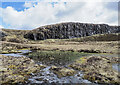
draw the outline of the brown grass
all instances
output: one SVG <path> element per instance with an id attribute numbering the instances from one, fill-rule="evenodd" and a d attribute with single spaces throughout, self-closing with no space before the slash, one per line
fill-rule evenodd
<path id="1" fill-rule="evenodd" d="M 2 43 L 4 44 L 2 46 L 3 50 L 7 48 L 10 49 L 19 49 L 28 48 L 32 49 L 47 50 L 65 50 L 80 51 L 80 52 L 85 50 L 86 51 L 95 51 L 111 53 L 118 53 L 118 49 L 120 45 L 119 46 L 118 39 L 120 39 L 119 34 L 120 33 L 106 34 L 96 35 L 84 37 L 79 38 L 67 39 L 54 39 L 40 40 L 36 41 L 32 40 L 29 40 L 24 38 L 24 34 L 25 34 L 30 31 L 28 30 L 14 30 L 4 29 L 2 30 L 8 34 L 8 37 L 7 35 Z"/>
<path id="2" fill-rule="evenodd" d="M 79 38 L 67 39 L 65 40 L 67 41 L 71 41 L 80 42 L 93 41 L 116 41 L 120 40 L 120 33 L 113 33 L 109 34 L 99 34 L 91 36 L 83 37 Z"/>
<path id="3" fill-rule="evenodd" d="M 19 43 L 18 45 L 18 43 L 4 42 L 3 41 L 3 46 L 4 50 L 5 48 L 10 46 L 10 47 L 18 49 L 22 49 L 24 48 L 38 50 L 57 50 L 68 51 L 68 50 L 72 51 L 87 52 L 93 52 L 108 53 L 118 53 L 118 47 L 119 49 L 118 45 L 119 46 L 117 41 L 112 41 L 110 42 L 82 42 L 75 44 L 68 43 L 66 44 L 62 44 L 64 45 L 54 43 L 50 44 L 23 44 Z"/>

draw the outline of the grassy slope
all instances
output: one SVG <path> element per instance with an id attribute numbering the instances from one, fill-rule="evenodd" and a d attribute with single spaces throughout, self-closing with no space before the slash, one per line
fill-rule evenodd
<path id="1" fill-rule="evenodd" d="M 32 49 L 49 50 L 72 50 L 76 51 L 83 50 L 93 50 L 97 51 L 98 50 L 102 52 L 107 52 L 111 53 L 109 52 L 117 53 L 119 46 L 118 48 L 119 44 L 118 46 L 119 42 L 118 44 L 118 38 L 120 38 L 118 33 L 116 34 L 105 34 L 89 36 L 85 37 L 69 39 L 53 39 L 41 40 L 37 41 L 25 39 L 23 36 L 25 33 L 29 32 L 29 30 L 25 31 L 27 30 L 15 30 L 3 29 L 4 32 L 8 34 L 8 35 L 9 36 L 5 37 L 5 41 L 4 41 L 2 46 L 5 50 L 6 48 L 8 49 L 12 48 L 13 49 L 17 49 L 28 48 Z"/>
<path id="2" fill-rule="evenodd" d="M 2 31 L 6 33 L 8 36 L 4 37 L 3 40 L 5 41 L 12 42 L 21 43 L 29 41 L 28 40 L 24 38 L 24 33 L 25 35 L 28 31 L 29 33 L 29 30 L 16 30 L 6 29 L 2 29 Z"/>
<path id="3" fill-rule="evenodd" d="M 83 37 L 79 38 L 67 39 L 65 40 L 68 41 L 74 41 L 78 42 L 91 41 L 116 41 L 120 40 L 120 33 L 114 33 L 110 34 L 99 34 L 91 36 Z"/>

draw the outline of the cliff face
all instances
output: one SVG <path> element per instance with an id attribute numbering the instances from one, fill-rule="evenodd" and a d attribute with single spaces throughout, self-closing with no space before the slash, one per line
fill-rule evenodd
<path id="1" fill-rule="evenodd" d="M 71 22 L 67 23 L 63 23 L 51 25 L 43 26 L 33 30 L 24 35 L 24 37 L 29 39 L 36 40 L 52 39 L 65 39 L 79 37 L 90 36 L 96 34 L 104 34 L 108 33 L 106 34 L 113 33 L 119 33 L 120 31 L 120 26 L 111 26 L 104 24 L 92 24 L 78 23 L 74 23 Z"/>

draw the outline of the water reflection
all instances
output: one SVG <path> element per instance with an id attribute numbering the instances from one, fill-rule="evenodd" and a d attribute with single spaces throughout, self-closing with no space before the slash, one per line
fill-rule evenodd
<path id="1" fill-rule="evenodd" d="M 22 57 L 24 55 L 18 54 L 10 53 L 12 54 L 0 54 L 2 55 L 9 56 L 18 57 Z"/>
<path id="2" fill-rule="evenodd" d="M 14 53 L 4 54 L 0 54 L 3 55 L 8 56 L 19 57 L 26 56 L 22 54 L 26 53 L 31 52 L 33 51 L 27 50 L 18 50 L 22 52 L 23 53 Z"/>
<path id="3" fill-rule="evenodd" d="M 119 72 L 120 72 L 120 63 L 115 63 L 117 64 L 112 64 L 112 68 Z"/>
<path id="4" fill-rule="evenodd" d="M 41 51 L 37 52 L 33 52 L 28 54 L 27 56 L 34 60 L 34 61 L 38 62 L 42 62 L 42 64 L 50 65 L 63 66 L 67 65 L 71 63 L 75 60 L 81 57 L 89 55 L 90 54 L 84 53 L 75 52 L 67 51 L 64 52 L 60 51 Z"/>

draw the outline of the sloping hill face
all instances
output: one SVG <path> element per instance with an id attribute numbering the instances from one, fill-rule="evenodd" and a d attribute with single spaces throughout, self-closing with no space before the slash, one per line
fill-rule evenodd
<path id="1" fill-rule="evenodd" d="M 29 39 L 25 39 L 24 36 L 26 34 L 30 31 L 28 30 L 21 30 L 7 29 L 1 29 L 0 32 L 0 41 L 4 41 L 13 42 L 21 43 L 23 42 L 27 42 L 28 41 L 25 41 Z"/>
<path id="2" fill-rule="evenodd" d="M 67 23 L 63 23 L 51 25 L 43 26 L 33 30 L 24 35 L 25 38 L 33 40 L 37 40 L 52 39 L 67 39 L 74 38 L 89 36 L 97 34 L 104 34 L 115 33 L 119 33 L 120 31 L 120 26 L 111 26 L 104 24 L 92 24 L 78 23 L 74 23 L 71 22 Z"/>

